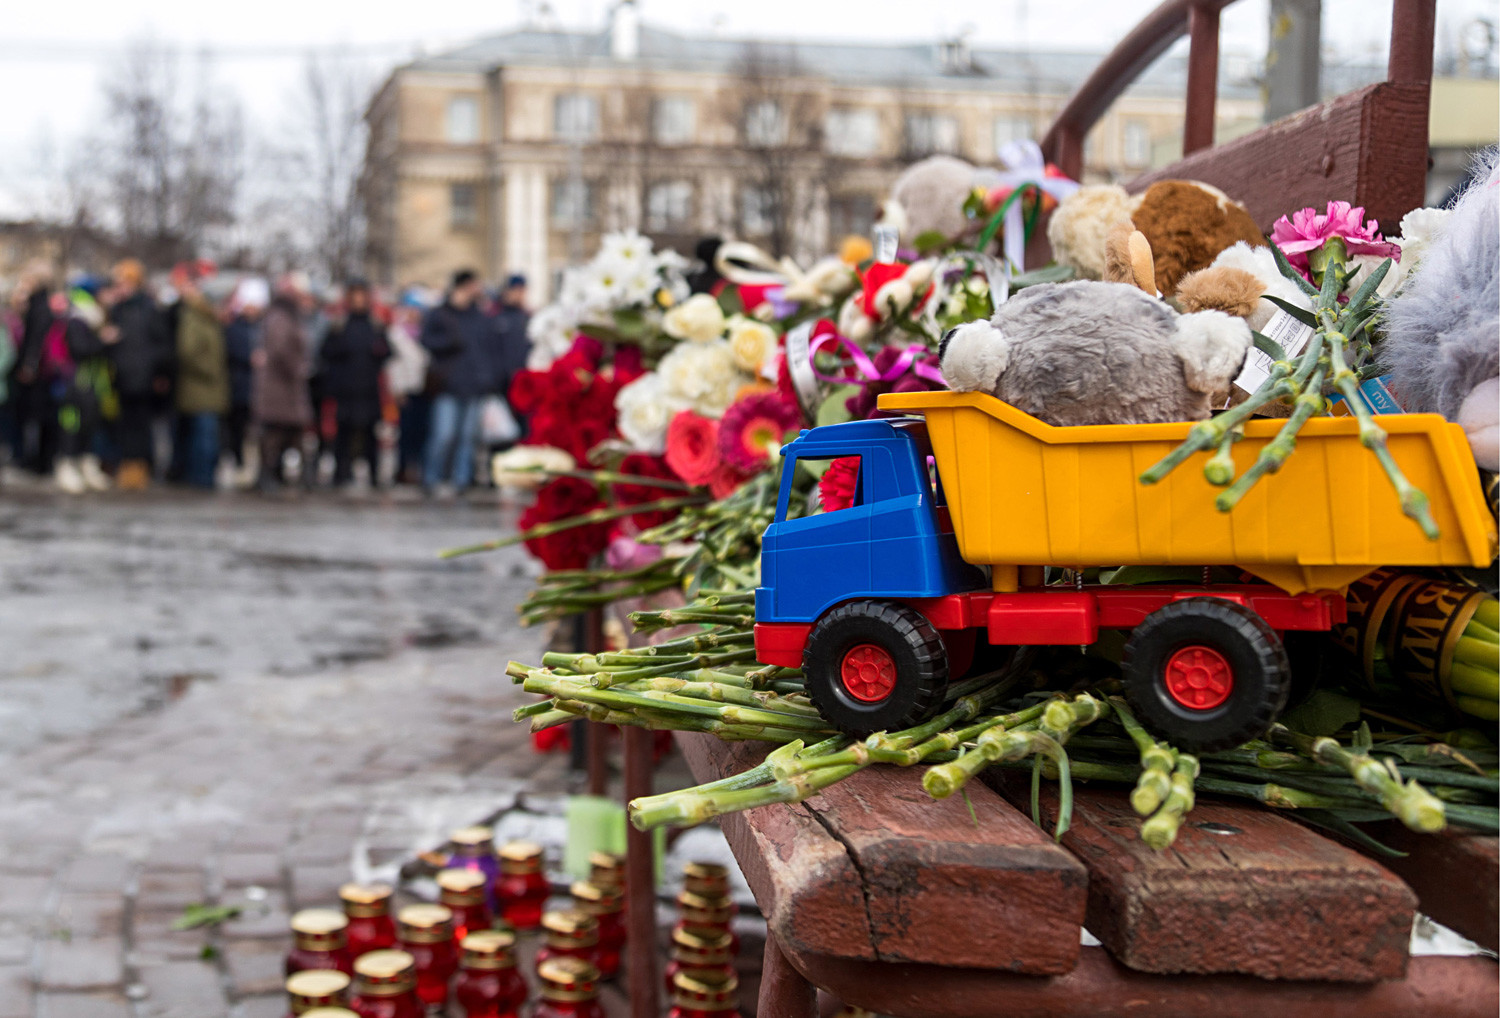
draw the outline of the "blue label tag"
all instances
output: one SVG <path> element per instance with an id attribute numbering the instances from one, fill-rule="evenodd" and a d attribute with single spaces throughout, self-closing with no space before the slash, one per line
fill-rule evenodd
<path id="1" fill-rule="evenodd" d="M 1399 414 L 1404 412 L 1387 385 L 1388 375 L 1376 378 L 1368 379 L 1359 386 L 1360 393 L 1372 414 Z M 1335 405 L 1334 414 L 1348 413 L 1347 408 L 1337 406 L 1344 401 L 1342 395 L 1334 394 L 1330 399 Z"/>

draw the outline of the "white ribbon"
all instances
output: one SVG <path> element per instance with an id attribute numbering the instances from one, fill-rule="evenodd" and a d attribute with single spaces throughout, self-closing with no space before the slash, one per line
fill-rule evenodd
<path id="1" fill-rule="evenodd" d="M 778 260 L 757 246 L 744 241 L 729 241 L 719 246 L 714 258 L 714 266 L 721 277 L 736 285 L 757 286 L 791 285 L 801 280 L 805 274 L 795 261 L 785 256 Z"/>
<path id="2" fill-rule="evenodd" d="M 985 172 L 982 178 L 986 188 L 1008 187 L 1013 191 L 1024 186 L 1034 185 L 1046 194 L 1060 201 L 1075 192 L 1081 186 L 1075 181 L 1061 177 L 1047 177 L 1046 163 L 1038 144 L 1029 138 L 1009 142 L 997 153 L 1005 169 Z M 1004 222 L 1003 255 L 1017 273 L 1024 271 L 1024 255 L 1026 243 L 1024 224 L 1024 198 L 1013 202 L 1006 211 Z"/>

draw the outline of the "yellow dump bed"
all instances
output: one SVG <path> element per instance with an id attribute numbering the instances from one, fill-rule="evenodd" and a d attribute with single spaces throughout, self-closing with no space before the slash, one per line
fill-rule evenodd
<path id="1" fill-rule="evenodd" d="M 1393 415 L 1377 418 L 1389 437 L 1389 449 L 1409 480 L 1427 494 L 1442 536 L 1430 541 L 1406 515 L 1377 461 L 1359 442 L 1355 418 L 1316 418 L 1299 433 L 1298 448 L 1279 472 L 1263 478 L 1231 513 L 1219 512 L 1213 503 L 1219 492 L 1201 473 L 1208 452 L 1194 456 L 1156 485 L 1143 485 L 1138 477 L 1187 437 L 1191 423 L 1053 427 L 993 397 L 976 393 L 914 392 L 881 395 L 880 408 L 924 415 L 961 553 L 972 564 L 1001 566 L 1233 565 L 1291 592 L 1338 588 L 1381 566 L 1486 566 L 1495 558 L 1496 533 L 1462 429 L 1433 414 Z M 1244 471 L 1283 424 L 1276 420 L 1250 421 L 1234 451 L 1237 473 Z"/>

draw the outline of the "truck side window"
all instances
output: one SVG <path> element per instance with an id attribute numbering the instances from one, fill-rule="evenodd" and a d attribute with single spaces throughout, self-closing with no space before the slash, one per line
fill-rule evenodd
<path id="1" fill-rule="evenodd" d="M 861 470 L 861 456 L 848 456 L 834 459 L 828 462 L 818 486 L 823 512 L 832 512 L 864 504 L 864 480 Z"/>

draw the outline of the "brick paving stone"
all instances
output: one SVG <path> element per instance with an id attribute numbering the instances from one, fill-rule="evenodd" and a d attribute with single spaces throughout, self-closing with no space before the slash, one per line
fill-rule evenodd
<path id="1" fill-rule="evenodd" d="M 168 962 L 164 964 L 141 968 L 140 980 L 148 992 L 138 1005 L 138 1014 L 143 1018 L 228 1018 L 228 1005 L 217 968 L 206 962 Z"/>
<path id="2" fill-rule="evenodd" d="M 7 928 L 0 931 L 0 966 L 24 964 L 30 960 L 34 948 L 30 930 L 23 927 L 13 929 Z"/>
<path id="3" fill-rule="evenodd" d="M 0 916 L 32 918 L 45 915 L 47 897 L 51 887 L 51 877 L 36 875 L 0 874 Z"/>
<path id="4" fill-rule="evenodd" d="M 219 878 L 225 886 L 234 887 L 249 885 L 270 886 L 280 882 L 282 873 L 280 853 L 263 851 L 251 852 L 228 851 L 219 856 L 217 869 Z"/>
<path id="5" fill-rule="evenodd" d="M 59 896 L 50 921 L 54 935 L 65 933 L 73 937 L 114 937 L 122 935 L 125 898 L 121 891 L 117 890 L 113 893 L 64 891 Z"/>
<path id="6" fill-rule="evenodd" d="M 247 938 L 286 937 L 288 930 L 290 916 L 283 891 L 270 891 L 263 901 L 246 903 L 242 914 L 221 925 L 221 933 L 226 939 Z M 232 904 L 243 903 L 242 899 L 226 896 L 225 903 Z"/>
<path id="7" fill-rule="evenodd" d="M 213 842 L 207 840 L 185 839 L 173 839 L 154 842 L 143 860 L 143 870 L 158 873 L 178 871 L 189 872 L 201 872 L 214 850 Z"/>
<path id="8" fill-rule="evenodd" d="M 283 992 L 272 995 L 264 995 L 245 998 L 239 1001 L 236 1006 L 236 1018 L 282 1018 L 287 1012 L 287 1001 Z"/>
<path id="9" fill-rule="evenodd" d="M 116 988 L 123 979 L 122 955 L 123 945 L 119 937 L 49 940 L 42 948 L 39 987 L 51 990 L 86 990 Z"/>
<path id="10" fill-rule="evenodd" d="M 348 863 L 354 834 L 327 834 L 319 833 L 309 835 L 299 839 L 287 847 L 285 854 L 288 861 L 295 865 L 322 863 Z"/>
<path id="11" fill-rule="evenodd" d="M 202 872 L 144 870 L 137 883 L 136 900 L 138 907 L 152 910 L 166 908 L 183 908 L 189 905 L 204 902 L 206 895 L 205 881 Z"/>
<path id="12" fill-rule="evenodd" d="M 17 966 L 0 967 L 0 1018 L 31 1018 L 33 1013 L 32 1004 L 32 983 L 25 968 Z"/>
<path id="13" fill-rule="evenodd" d="M 180 910 L 143 911 L 138 909 L 131 914 L 131 942 L 130 959 L 132 964 L 145 964 L 170 960 L 189 960 L 201 957 L 203 949 L 209 942 L 209 931 L 205 927 L 186 930 L 173 930 L 172 925 L 181 914 Z"/>
<path id="14" fill-rule="evenodd" d="M 268 820 L 238 827 L 228 832 L 224 841 L 224 849 L 235 851 L 280 851 L 293 839 L 295 831 L 294 824 L 290 821 L 272 821 Z"/>
<path id="15" fill-rule="evenodd" d="M 59 881 L 63 890 L 84 891 L 119 891 L 126 885 L 133 869 L 133 862 L 125 855 L 109 852 L 97 852 L 80 855 L 61 872 Z"/>
<path id="16" fill-rule="evenodd" d="M 129 1002 L 121 996 L 112 994 L 43 994 L 38 999 L 41 1011 L 48 1018 L 131 1018 L 132 1012 Z"/>
<path id="17" fill-rule="evenodd" d="M 325 907 L 338 907 L 337 890 L 343 884 L 351 880 L 352 876 L 349 864 L 345 862 L 337 865 L 319 865 L 293 866 L 291 874 L 292 900 L 293 908 Z"/>
<path id="18" fill-rule="evenodd" d="M 285 983 L 284 969 L 287 946 L 283 941 L 238 941 L 227 944 L 223 953 L 232 991 L 238 996 L 273 993 L 283 991 Z"/>

